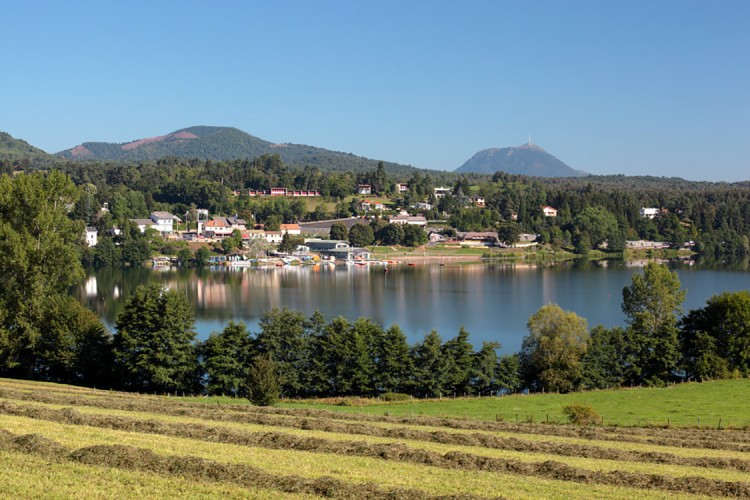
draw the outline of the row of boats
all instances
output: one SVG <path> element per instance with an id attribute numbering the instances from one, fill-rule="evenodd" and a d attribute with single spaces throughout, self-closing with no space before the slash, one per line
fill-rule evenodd
<path id="1" fill-rule="evenodd" d="M 293 256 L 289 256 L 274 258 L 260 258 L 256 259 L 244 258 L 235 258 L 220 256 L 209 259 L 208 265 L 213 268 L 267 268 L 291 266 L 311 266 L 336 267 L 336 265 L 351 267 L 359 267 L 380 266 L 385 267 L 389 264 L 397 264 L 398 261 L 353 259 L 339 260 L 332 259 L 328 260 L 315 260 L 311 258 L 302 258 Z M 175 259 L 168 257 L 156 257 L 152 259 L 152 264 L 154 268 L 169 268 L 179 266 L 179 262 Z"/>

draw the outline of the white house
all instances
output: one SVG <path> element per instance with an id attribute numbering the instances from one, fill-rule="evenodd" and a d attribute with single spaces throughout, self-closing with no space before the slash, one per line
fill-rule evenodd
<path id="1" fill-rule="evenodd" d="M 298 236 L 302 233 L 299 224 L 294 223 L 292 224 L 280 224 L 280 231 L 282 234 L 286 234 Z"/>
<path id="2" fill-rule="evenodd" d="M 557 217 L 558 210 L 555 208 L 548 206 L 543 206 L 542 209 L 543 213 L 545 217 Z"/>
<path id="3" fill-rule="evenodd" d="M 451 188 L 441 187 L 438 187 L 434 188 L 434 196 L 437 198 L 443 198 L 446 194 L 450 194 L 452 192 Z"/>
<path id="4" fill-rule="evenodd" d="M 472 196 L 471 195 L 470 201 L 472 205 L 478 208 L 484 208 L 486 207 L 486 203 L 484 198 L 480 196 L 476 195 Z"/>
<path id="5" fill-rule="evenodd" d="M 241 232 L 246 230 L 247 222 L 243 219 L 236 217 L 214 217 L 213 219 L 199 226 L 199 232 L 210 237 L 224 237 L 229 236 L 236 230 Z"/>
<path id="6" fill-rule="evenodd" d="M 150 219 L 131 219 L 138 227 L 141 233 L 143 233 L 149 228 L 154 227 L 154 222 Z"/>
<path id="7" fill-rule="evenodd" d="M 431 210 L 433 206 L 429 203 L 425 202 L 419 202 L 414 205 L 413 205 L 409 208 L 420 210 Z"/>
<path id="8" fill-rule="evenodd" d="M 273 244 L 278 244 L 282 242 L 283 237 L 283 233 L 280 231 L 265 231 L 264 233 L 266 241 Z"/>
<path id="9" fill-rule="evenodd" d="M 168 212 L 160 211 L 152 212 L 150 217 L 153 222 L 153 227 L 161 233 L 171 233 L 174 231 L 173 224 L 175 220 L 181 222 L 180 218 Z"/>
<path id="10" fill-rule="evenodd" d="M 431 231 L 428 236 L 429 241 L 432 242 L 443 242 L 448 240 L 449 239 L 445 236 L 436 231 Z"/>
<path id="11" fill-rule="evenodd" d="M 375 202 L 368 200 L 362 200 L 360 203 L 360 207 L 362 211 L 377 210 L 383 210 L 386 208 L 382 202 Z"/>
<path id="12" fill-rule="evenodd" d="M 86 227 L 85 232 L 85 239 L 87 246 L 92 247 L 96 246 L 98 242 L 98 232 L 96 228 L 92 227 Z"/>
<path id="13" fill-rule="evenodd" d="M 652 219 L 654 219 L 659 213 L 659 209 L 657 208 L 648 208 L 644 207 L 640 209 L 640 213 L 641 217 Z"/>
<path id="14" fill-rule="evenodd" d="M 358 194 L 372 194 L 372 192 L 371 185 L 367 184 L 359 184 L 358 187 Z"/>
<path id="15" fill-rule="evenodd" d="M 399 194 L 409 191 L 409 188 L 408 183 L 398 183 L 397 186 L 397 190 Z"/>
<path id="16" fill-rule="evenodd" d="M 395 224 L 403 225 L 407 224 L 421 226 L 423 227 L 427 225 L 427 221 L 425 217 L 420 215 L 414 216 L 403 211 L 398 215 L 389 218 L 390 223 Z"/>

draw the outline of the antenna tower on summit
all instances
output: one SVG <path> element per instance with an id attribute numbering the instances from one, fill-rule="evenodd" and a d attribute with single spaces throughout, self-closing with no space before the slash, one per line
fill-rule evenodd
<path id="1" fill-rule="evenodd" d="M 528 145 L 532 145 L 531 134 L 529 134 L 528 139 Z"/>

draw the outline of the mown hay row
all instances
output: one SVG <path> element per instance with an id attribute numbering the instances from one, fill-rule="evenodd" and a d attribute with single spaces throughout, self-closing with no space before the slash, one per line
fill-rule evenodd
<path id="1" fill-rule="evenodd" d="M 221 405 L 211 406 L 174 400 L 144 398 L 140 399 L 104 397 L 94 398 L 83 398 L 37 392 L 31 393 L 0 389 L 0 397 L 39 402 L 159 413 L 178 416 L 193 416 L 205 419 L 269 425 L 288 426 L 282 420 L 270 418 L 274 415 L 315 418 L 326 421 L 355 421 L 359 426 L 363 422 L 383 422 L 417 426 L 429 426 L 465 430 L 513 432 L 616 442 L 630 442 L 684 448 L 698 448 L 744 452 L 750 452 L 750 433 L 742 431 L 697 429 L 655 429 L 608 428 L 531 424 L 515 424 L 504 422 L 471 421 L 430 417 L 394 417 L 337 413 L 324 410 L 269 408 L 261 408 L 243 405 Z"/>
<path id="2" fill-rule="evenodd" d="M 478 446 L 507 450 L 607 459 L 720 468 L 730 468 L 742 471 L 750 470 L 750 464 L 747 460 L 712 457 L 681 457 L 668 453 L 627 451 L 588 445 L 526 441 L 521 439 L 503 438 L 489 434 L 473 433 L 469 434 L 438 431 L 424 431 L 403 427 L 383 427 L 357 422 L 287 416 L 276 416 L 267 412 L 248 412 L 242 413 L 228 412 L 212 407 L 177 407 L 157 401 L 151 401 L 140 404 L 131 401 L 125 402 L 114 400 L 85 400 L 41 394 L 14 394 L 0 390 L 0 396 L 18 396 L 22 400 L 42 402 L 53 404 L 70 404 L 129 411 L 141 411 L 176 416 L 188 416 L 208 420 L 263 425 L 392 438 L 419 440 L 451 445 Z M 567 427 L 555 427 L 551 430 L 577 432 L 574 437 L 615 442 L 635 442 L 698 449 L 717 449 L 744 452 L 750 451 L 750 446 L 711 440 L 675 440 L 667 438 L 633 439 L 619 439 L 599 429 L 578 429 Z"/>
<path id="3" fill-rule="evenodd" d="M 4 402 L 0 407 L 0 411 L 14 415 L 72 424 L 143 433 L 148 433 L 280 450 L 291 450 L 375 458 L 453 469 L 506 473 L 591 484 L 597 484 L 693 493 L 715 496 L 750 496 L 750 483 L 725 481 L 694 476 L 675 478 L 663 475 L 615 471 L 605 472 L 585 470 L 554 461 L 530 463 L 515 460 L 480 456 L 454 451 L 443 454 L 427 450 L 413 449 L 399 443 L 376 444 L 364 442 L 338 442 L 317 438 L 299 437 L 281 433 L 248 433 L 196 424 L 174 424 L 151 420 L 138 420 L 122 417 L 81 414 L 73 409 L 56 410 L 47 408 L 22 406 Z"/>
<path id="4" fill-rule="evenodd" d="M 269 474 L 256 467 L 242 464 L 228 464 L 191 456 L 162 456 L 146 449 L 120 445 L 95 445 L 71 451 L 54 441 L 36 434 L 16 435 L 0 429 L 0 449 L 33 454 L 54 461 L 71 461 L 89 465 L 129 469 L 166 475 L 171 474 L 219 482 L 229 482 L 249 487 L 278 490 L 285 493 L 310 494 L 329 498 L 398 499 L 427 499 L 431 498 L 454 499 L 465 499 L 482 498 L 471 495 L 459 495 L 434 497 L 420 490 L 399 488 L 384 489 L 374 483 L 352 484 L 330 477 L 307 479 L 292 475 L 280 476 Z"/>
<path id="5" fill-rule="evenodd" d="M 644 452 L 613 449 L 592 445 L 529 441 L 516 438 L 504 438 L 482 433 L 461 434 L 439 431 L 425 431 L 403 427 L 380 427 L 371 425 L 315 419 L 250 415 L 238 415 L 230 420 L 248 424 L 255 424 L 343 434 L 370 436 L 392 439 L 403 439 L 469 447 L 479 447 L 510 451 L 588 458 L 711 468 L 750 471 L 750 461 L 733 458 L 707 457 L 684 457 L 662 452 Z M 0 413 L 5 411 L 4 403 L 0 401 Z M 15 411 L 8 401 L 7 412 Z M 226 420 L 226 415 L 222 415 L 216 420 Z M 199 417 L 206 417 L 201 411 Z"/>
<path id="6" fill-rule="evenodd" d="M 178 398 L 167 398 L 163 396 L 113 391 L 108 391 L 70 386 L 33 383 L 6 379 L 0 379 L 0 398 L 3 391 L 27 387 L 36 394 L 43 392 L 50 396 L 86 393 L 86 398 L 104 398 L 111 400 L 135 402 L 140 409 L 144 403 L 183 408 L 219 408 L 224 411 L 250 412 L 342 420 L 369 421 L 445 427 L 467 430 L 482 430 L 506 432 L 515 431 L 530 433 L 553 434 L 561 427 L 567 431 L 581 432 L 581 427 L 555 424 L 544 424 L 501 422 L 453 418 L 422 416 L 415 417 L 379 415 L 362 413 L 339 412 L 321 409 L 304 408 L 256 407 L 245 404 L 221 403 L 216 405 L 182 400 Z M 676 439 L 684 436 L 688 439 L 694 440 L 699 438 L 709 440 L 722 439 L 735 443 L 750 443 L 750 429 L 704 427 L 698 428 L 679 428 L 655 426 L 651 427 L 616 427 L 607 427 L 607 432 L 616 434 L 654 437 L 662 435 Z M 550 427 L 556 430 L 550 433 Z M 1 387 L 11 387 L 6 390 Z"/>

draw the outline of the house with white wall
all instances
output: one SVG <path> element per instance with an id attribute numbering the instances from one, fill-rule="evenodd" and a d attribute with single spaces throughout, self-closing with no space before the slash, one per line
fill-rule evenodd
<path id="1" fill-rule="evenodd" d="M 654 219 L 659 214 L 660 210 L 657 208 L 646 207 L 642 207 L 640 210 L 640 216 L 644 218 Z"/>
<path id="2" fill-rule="evenodd" d="M 170 233 L 174 232 L 173 225 L 174 221 L 181 222 L 182 220 L 178 217 L 168 212 L 162 211 L 155 211 L 151 213 L 150 217 L 153 222 L 153 228 L 162 233 Z"/>
<path id="3" fill-rule="evenodd" d="M 86 227 L 85 232 L 85 240 L 88 247 L 93 247 L 97 245 L 98 241 L 98 230 L 94 227 Z"/>
<path id="4" fill-rule="evenodd" d="M 557 209 L 549 206 L 544 206 L 542 207 L 543 215 L 546 217 L 557 217 L 558 211 Z"/>

